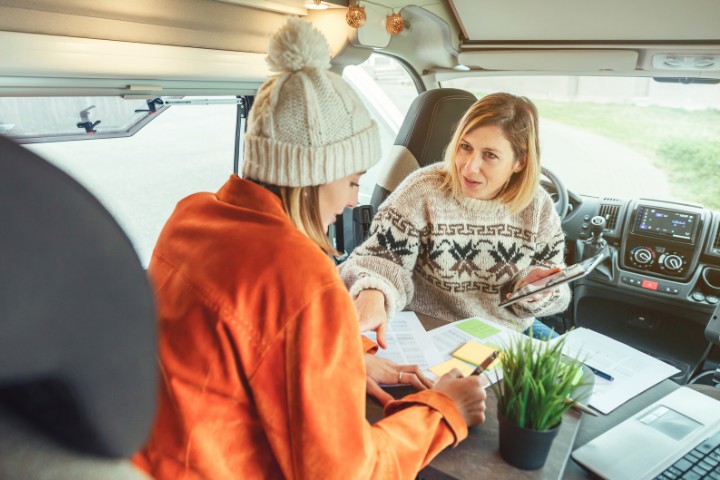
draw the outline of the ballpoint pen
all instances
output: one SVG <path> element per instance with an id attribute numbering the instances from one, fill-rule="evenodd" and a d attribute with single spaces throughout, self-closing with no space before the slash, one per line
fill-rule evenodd
<path id="1" fill-rule="evenodd" d="M 586 367 L 599 377 L 609 381 L 613 381 L 614 377 L 611 375 L 607 373 L 593 367 L 589 365 L 585 364 Z"/>
<path id="2" fill-rule="evenodd" d="M 494 351 L 474 369 L 471 375 L 478 375 L 488 368 L 492 362 L 496 359 L 499 354 L 498 351 Z"/>

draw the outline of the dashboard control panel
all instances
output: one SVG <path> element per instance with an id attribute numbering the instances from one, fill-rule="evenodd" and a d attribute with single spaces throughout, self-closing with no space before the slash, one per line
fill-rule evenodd
<path id="1" fill-rule="evenodd" d="M 679 280 L 686 279 L 691 274 L 698 257 L 699 247 L 698 240 L 702 231 L 704 218 L 702 209 L 693 206 L 660 202 L 647 201 L 637 203 L 628 221 L 627 229 L 628 233 L 624 243 L 624 252 L 622 258 L 622 267 L 630 271 L 641 272 L 651 277 Z"/>

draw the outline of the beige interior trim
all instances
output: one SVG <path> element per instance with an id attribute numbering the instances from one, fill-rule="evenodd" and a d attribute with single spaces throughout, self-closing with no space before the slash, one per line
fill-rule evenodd
<path id="1" fill-rule="evenodd" d="M 399 145 L 393 145 L 381 163 L 381 169 L 377 177 L 377 184 L 389 191 L 393 191 L 410 173 L 420 168 L 419 164 L 412 153 L 404 146 Z"/>
<path id="2" fill-rule="evenodd" d="M 142 85 L 177 86 L 177 81 L 229 83 L 257 88 L 269 74 L 264 54 L 232 52 L 203 49 L 56 36 L 6 32 L 0 32 L 0 76 L 5 78 L 6 87 L 14 78 L 27 77 L 43 78 L 47 82 L 49 78 L 84 79 L 83 86 L 101 85 L 90 79 L 120 79 L 122 85 L 138 84 Z M 78 81 L 72 85 L 81 85 Z"/>
<path id="3" fill-rule="evenodd" d="M 487 70 L 518 71 L 610 71 L 623 72 L 635 70 L 638 58 L 638 52 L 631 50 L 574 50 L 527 50 L 467 51 L 460 54 L 458 59 L 460 63 L 472 68 L 481 68 Z"/>
<path id="4" fill-rule="evenodd" d="M 77 0 L 0 0 L 0 31 L 21 32 L 164 45 L 169 45 L 257 53 L 266 52 L 268 38 L 287 20 L 285 14 L 217 1 L 199 0 L 134 0 L 112 1 Z"/>

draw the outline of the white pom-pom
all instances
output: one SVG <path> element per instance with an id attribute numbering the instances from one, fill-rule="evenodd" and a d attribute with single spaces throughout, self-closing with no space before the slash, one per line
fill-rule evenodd
<path id="1" fill-rule="evenodd" d="M 284 73 L 297 71 L 307 68 L 325 69 L 329 68 L 330 54 L 329 46 L 323 34 L 309 23 L 301 20 L 297 17 L 291 17 L 285 25 L 271 38 L 268 49 L 267 62 L 272 71 Z"/>

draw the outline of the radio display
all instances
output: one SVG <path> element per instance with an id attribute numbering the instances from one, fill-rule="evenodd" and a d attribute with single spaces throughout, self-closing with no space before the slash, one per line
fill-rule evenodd
<path id="1" fill-rule="evenodd" d="M 644 233 L 671 238 L 684 241 L 693 242 L 699 219 L 699 214 L 681 212 L 648 206 L 640 206 L 637 211 L 633 232 Z"/>

